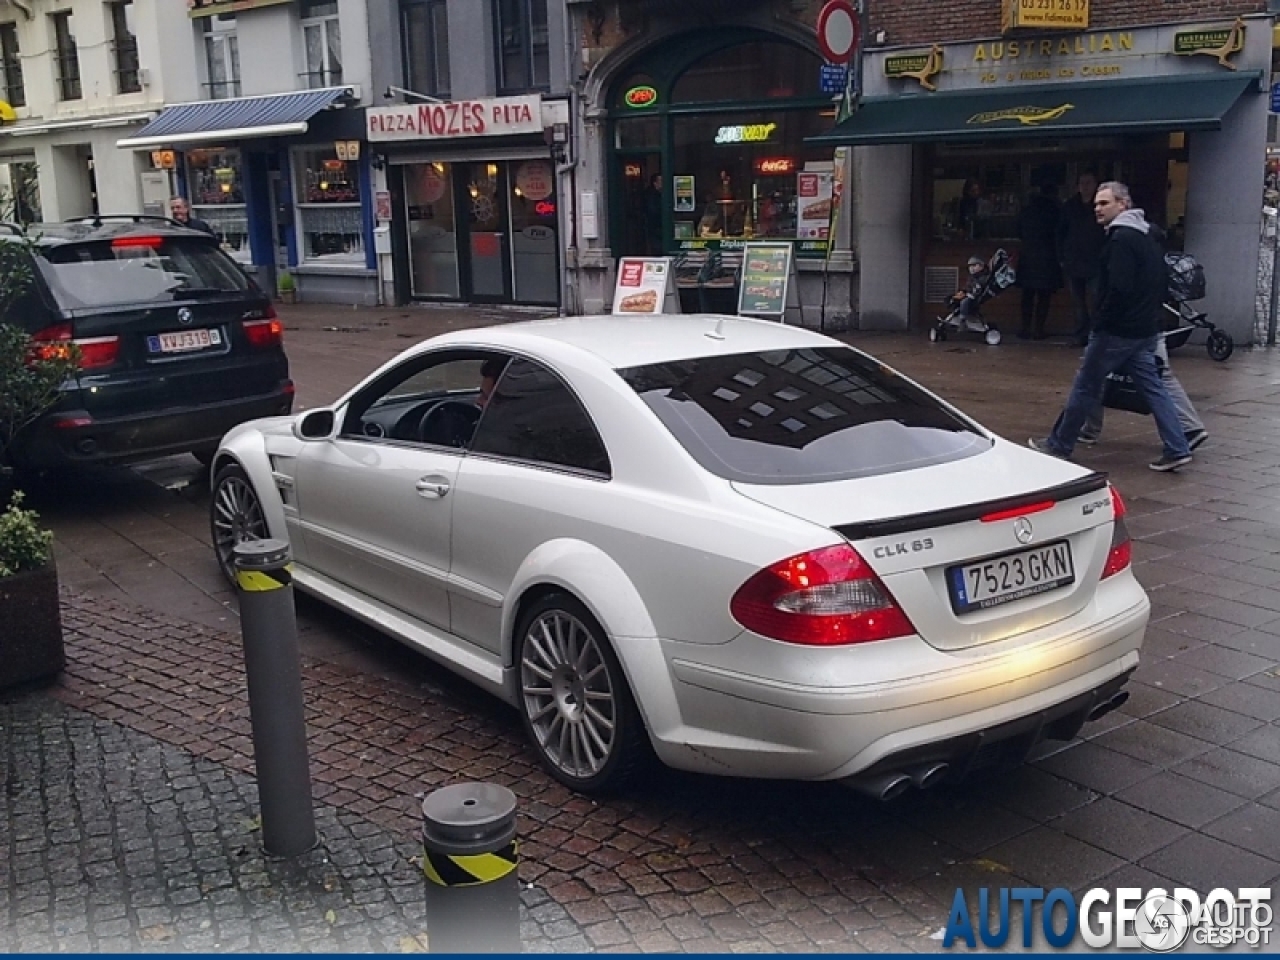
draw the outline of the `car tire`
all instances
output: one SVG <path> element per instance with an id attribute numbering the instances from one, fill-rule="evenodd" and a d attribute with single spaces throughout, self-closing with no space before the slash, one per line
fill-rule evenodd
<path id="1" fill-rule="evenodd" d="M 210 532 L 218 563 L 224 577 L 231 585 L 235 583 L 233 553 L 235 545 L 246 540 L 267 538 L 269 533 L 260 499 L 245 471 L 237 464 L 232 463 L 220 469 L 214 479 L 211 491 L 210 508 Z"/>
<path id="2" fill-rule="evenodd" d="M 544 766 L 557 781 L 583 794 L 614 792 L 636 778 L 652 760 L 652 748 L 622 667 L 602 628 L 580 600 L 563 593 L 553 593 L 536 600 L 520 618 L 515 639 L 518 703 L 525 730 Z"/>

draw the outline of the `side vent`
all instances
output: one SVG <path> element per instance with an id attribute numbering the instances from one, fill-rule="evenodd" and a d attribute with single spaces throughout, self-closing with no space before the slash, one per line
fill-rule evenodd
<path id="1" fill-rule="evenodd" d="M 959 269 L 955 267 L 936 267 L 926 267 L 924 278 L 924 301 L 928 303 L 945 303 L 959 288 Z"/>

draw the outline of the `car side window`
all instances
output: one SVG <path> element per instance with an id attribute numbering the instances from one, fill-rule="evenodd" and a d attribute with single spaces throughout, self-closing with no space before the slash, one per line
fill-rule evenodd
<path id="1" fill-rule="evenodd" d="M 463 450 L 470 442 L 481 413 L 479 401 L 482 367 L 492 354 L 450 352 L 416 357 L 393 369 L 352 400 L 343 421 L 342 436 L 374 440 L 386 440 Z"/>
<path id="2" fill-rule="evenodd" d="M 471 447 L 472 452 L 515 459 L 560 468 L 566 468 L 607 476 L 610 472 L 609 458 L 598 431 L 576 396 L 559 377 L 543 366 L 523 358 L 515 358 L 507 365 L 486 407 Z"/>

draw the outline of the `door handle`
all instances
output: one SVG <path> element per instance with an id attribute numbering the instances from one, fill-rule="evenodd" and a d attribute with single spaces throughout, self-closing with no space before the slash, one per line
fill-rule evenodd
<path id="1" fill-rule="evenodd" d="M 435 498 L 442 498 L 450 491 L 450 485 L 447 479 L 439 476 L 427 476 L 419 479 L 416 484 L 416 489 L 420 496 L 430 499 Z"/>

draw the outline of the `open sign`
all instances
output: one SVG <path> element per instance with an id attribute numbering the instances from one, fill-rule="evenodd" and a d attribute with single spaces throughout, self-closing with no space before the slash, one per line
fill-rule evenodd
<path id="1" fill-rule="evenodd" d="M 624 102 L 628 107 L 641 108 L 654 105 L 658 99 L 658 91 L 651 85 L 640 85 L 627 90 L 624 95 Z"/>
<path id="2" fill-rule="evenodd" d="M 534 211 L 537 216 L 544 217 L 548 217 L 554 215 L 556 211 L 556 206 L 553 201 L 545 200 L 535 204 Z"/>

